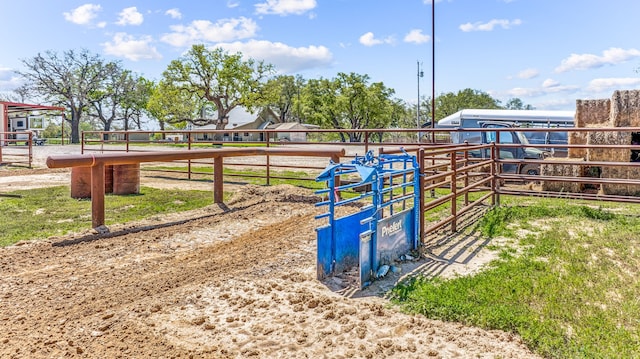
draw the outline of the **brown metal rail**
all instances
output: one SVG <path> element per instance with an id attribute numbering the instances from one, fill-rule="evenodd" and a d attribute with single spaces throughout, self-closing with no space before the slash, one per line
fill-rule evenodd
<path id="1" fill-rule="evenodd" d="M 222 149 L 179 151 L 171 151 L 136 153 L 104 154 L 90 154 L 55 156 L 48 156 L 46 163 L 49 168 L 84 167 L 91 167 L 92 228 L 96 228 L 105 224 L 104 185 L 105 178 L 104 169 L 106 165 L 139 164 L 143 162 L 163 162 L 209 158 L 214 158 L 214 203 L 223 203 L 223 163 L 225 157 L 253 156 L 258 155 L 328 157 L 337 163 L 345 154 L 345 150 L 307 150 L 280 148 L 224 148 Z"/>
<path id="2" fill-rule="evenodd" d="M 28 168 L 32 168 L 33 156 L 33 151 L 32 147 L 34 142 L 32 132 L 27 131 L 25 132 L 0 132 L 0 164 L 7 164 L 11 165 L 20 164 L 26 164 Z M 24 135 L 28 137 L 26 138 L 17 139 L 18 135 Z M 19 145 L 24 141 L 25 145 Z M 4 153 L 2 148 L 6 146 Z M 8 146 L 10 145 L 16 145 L 14 146 Z"/>

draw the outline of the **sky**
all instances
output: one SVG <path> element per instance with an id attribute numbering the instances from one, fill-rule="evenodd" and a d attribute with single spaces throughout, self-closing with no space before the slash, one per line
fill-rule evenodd
<path id="1" fill-rule="evenodd" d="M 396 91 L 394 96 L 414 104 L 417 98 L 470 88 L 488 93 L 503 103 L 515 97 L 539 110 L 575 110 L 575 100 L 610 98 L 615 90 L 640 89 L 640 20 L 640 0 L 436 0 L 434 17 L 431 0 L 211 0 L 185 1 L 153 0 L 19 0 L 0 0 L 2 50 L 0 50 L 0 92 L 10 91 L 21 83 L 15 72 L 25 70 L 23 62 L 49 50 L 61 54 L 65 51 L 87 49 L 109 61 L 120 61 L 124 67 L 150 79 L 159 80 L 170 62 L 179 58 L 195 43 L 221 47 L 231 53 L 240 52 L 247 57 L 273 64 L 279 74 L 301 75 L 305 78 L 335 78 L 339 72 L 369 75 L 371 83 L 380 82 Z"/>

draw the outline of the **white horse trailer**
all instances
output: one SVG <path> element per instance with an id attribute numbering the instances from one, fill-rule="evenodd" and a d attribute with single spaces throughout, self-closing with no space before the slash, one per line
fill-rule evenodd
<path id="1" fill-rule="evenodd" d="M 574 119 L 575 115 L 575 111 L 559 111 L 525 110 L 483 109 L 466 109 L 457 112 L 444 118 L 437 122 L 436 128 L 482 128 L 482 124 L 488 122 L 503 122 L 521 128 L 571 128 L 575 126 Z M 562 145 L 568 144 L 568 131 L 541 131 L 524 131 L 523 133 L 529 143 L 539 145 L 546 144 L 551 146 L 543 149 L 555 153 L 555 157 L 566 157 L 567 153 L 567 148 Z M 474 141 L 478 134 L 473 132 L 465 132 L 460 140 Z M 560 147 L 554 147 L 550 145 L 560 145 Z"/>

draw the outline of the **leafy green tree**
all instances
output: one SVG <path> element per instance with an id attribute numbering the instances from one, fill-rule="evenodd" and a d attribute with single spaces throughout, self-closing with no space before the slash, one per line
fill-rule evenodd
<path id="1" fill-rule="evenodd" d="M 300 96 L 302 89 L 305 85 L 305 80 L 299 75 L 295 76 L 289 75 L 279 75 L 267 81 L 264 90 L 264 96 L 268 106 L 279 116 L 280 122 L 287 122 L 300 121 L 301 111 L 300 107 L 301 105 Z"/>
<path id="2" fill-rule="evenodd" d="M 161 130 L 165 130 L 167 124 L 170 124 L 177 128 L 184 128 L 187 120 L 198 116 L 199 110 L 203 106 L 203 101 L 198 98 L 194 93 L 183 91 L 179 88 L 163 80 L 158 83 L 150 85 L 150 96 L 146 106 L 146 111 L 159 122 L 159 126 Z"/>
<path id="3" fill-rule="evenodd" d="M 436 107 L 436 121 L 464 109 L 498 109 L 502 108 L 499 100 L 495 99 L 488 94 L 482 91 L 467 88 L 456 93 L 451 92 L 442 94 L 436 97 L 435 105 Z"/>
<path id="4" fill-rule="evenodd" d="M 386 128 L 391 124 L 395 107 L 391 97 L 394 93 L 393 89 L 388 88 L 382 83 L 374 83 L 369 86 L 369 75 L 339 73 L 333 80 L 323 79 L 317 79 L 309 80 L 307 86 L 305 86 L 303 98 L 305 115 L 308 120 L 324 128 L 348 129 Z M 342 142 L 350 141 L 355 142 L 362 140 L 362 132 L 352 132 L 348 134 L 340 133 Z"/>
<path id="5" fill-rule="evenodd" d="M 216 129 L 225 129 L 228 113 L 237 106 L 243 106 L 251 110 L 254 104 L 264 102 L 263 87 L 268 76 L 272 73 L 273 67 L 261 61 L 257 62 L 253 59 L 243 60 L 241 53 L 230 54 L 219 48 L 209 49 L 202 45 L 193 45 L 191 49 L 181 58 L 171 62 L 163 74 L 163 80 L 166 84 L 165 88 L 159 86 L 158 91 L 167 88 L 181 93 L 176 96 L 194 101 L 201 100 L 213 104 L 217 113 L 217 118 L 213 119 L 201 118 L 184 118 L 180 121 L 186 120 L 197 125 L 216 124 Z M 166 121 L 171 122 L 178 119 L 174 116 L 169 116 Z"/>
<path id="6" fill-rule="evenodd" d="M 106 75 L 107 68 L 104 60 L 98 55 L 93 54 L 84 49 L 80 51 L 69 50 L 60 55 L 53 51 L 47 51 L 30 59 L 21 60 L 26 69 L 22 72 L 18 72 L 26 81 L 25 87 L 54 105 L 66 107 L 70 112 L 70 116 L 65 116 L 71 127 L 71 143 L 79 143 L 80 124 L 91 102 L 90 96 L 94 92 L 99 90 Z"/>
<path id="7" fill-rule="evenodd" d="M 512 98 L 507 101 L 507 102 L 504 107 L 505 109 L 516 110 L 533 110 L 535 109 L 532 105 L 528 104 L 525 105 L 521 99 L 517 98 Z"/>

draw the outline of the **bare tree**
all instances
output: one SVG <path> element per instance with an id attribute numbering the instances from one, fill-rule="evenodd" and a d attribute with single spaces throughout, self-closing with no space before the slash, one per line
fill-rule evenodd
<path id="1" fill-rule="evenodd" d="M 53 104 L 66 107 L 70 112 L 70 116 L 65 116 L 71 127 L 71 142 L 79 143 L 79 131 L 81 119 L 91 102 L 90 95 L 99 90 L 106 73 L 107 68 L 102 58 L 97 55 L 92 54 L 87 50 L 76 51 L 72 50 L 66 51 L 60 56 L 55 51 L 47 51 L 43 54 L 39 54 L 30 59 L 21 60 L 27 70 L 18 73 L 26 80 L 26 87 Z"/>

